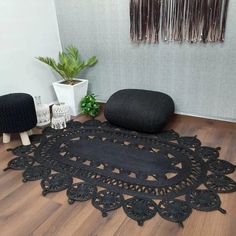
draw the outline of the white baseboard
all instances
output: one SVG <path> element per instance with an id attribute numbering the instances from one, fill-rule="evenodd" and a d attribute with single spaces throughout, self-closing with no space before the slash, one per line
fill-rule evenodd
<path id="1" fill-rule="evenodd" d="M 179 111 L 175 112 L 175 114 L 182 115 L 184 115 L 194 117 L 203 118 L 213 120 L 223 121 L 227 122 L 231 122 L 236 123 L 236 117 L 235 119 L 231 118 L 233 119 L 227 118 L 211 117 L 201 115 L 191 114 L 192 113 L 178 112 Z M 106 103 L 106 101 L 104 100 L 99 100 L 98 98 L 98 102 L 101 103 Z"/>
<path id="2" fill-rule="evenodd" d="M 236 123 L 236 119 L 224 118 L 214 117 L 210 117 L 201 115 L 197 115 L 189 113 L 181 112 L 175 112 L 175 114 L 182 115 L 184 115 L 194 117 L 207 119 L 214 120 L 222 121 L 227 122 L 231 122 Z"/>

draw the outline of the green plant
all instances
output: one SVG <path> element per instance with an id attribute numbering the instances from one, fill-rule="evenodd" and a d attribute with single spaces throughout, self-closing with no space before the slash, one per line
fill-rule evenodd
<path id="1" fill-rule="evenodd" d="M 80 103 L 80 107 L 83 115 L 84 114 L 94 117 L 96 117 L 97 116 L 100 110 L 100 106 L 97 102 L 96 100 L 96 96 L 93 94 L 89 95 L 88 95 L 83 98 Z"/>
<path id="2" fill-rule="evenodd" d="M 58 64 L 53 58 L 47 57 L 37 57 L 37 59 L 44 63 L 48 65 L 53 69 L 65 80 L 70 81 L 74 78 L 78 76 L 82 70 L 88 67 L 95 65 L 97 62 L 97 58 L 94 56 L 90 58 L 86 61 L 81 61 L 80 56 L 77 48 L 73 46 L 68 46 L 63 52 L 59 52 L 59 60 Z"/>

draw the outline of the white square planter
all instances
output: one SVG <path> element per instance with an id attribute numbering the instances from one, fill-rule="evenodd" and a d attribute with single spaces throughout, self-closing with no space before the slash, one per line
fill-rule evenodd
<path id="1" fill-rule="evenodd" d="M 61 80 L 53 83 L 53 85 L 57 98 L 60 103 L 64 103 L 70 106 L 71 115 L 74 116 L 80 114 L 80 102 L 83 97 L 87 95 L 88 84 L 88 80 L 80 79 L 73 79 L 75 80 L 79 80 L 80 82 L 74 85 L 71 85 L 60 83 L 64 81 L 65 80 Z"/>

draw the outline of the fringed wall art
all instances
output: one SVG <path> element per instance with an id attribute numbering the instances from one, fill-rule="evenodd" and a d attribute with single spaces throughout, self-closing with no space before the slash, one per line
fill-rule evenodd
<path id="1" fill-rule="evenodd" d="M 175 41 L 181 42 L 185 41 L 193 43 L 198 42 L 208 43 L 209 42 L 224 42 L 225 36 L 226 23 L 229 0 L 130 0 L 130 34 L 132 42 L 139 42 L 158 43 L 160 38 L 164 41 L 168 42 Z"/>
<path id="2" fill-rule="evenodd" d="M 130 30 L 131 36 L 131 40 L 137 42 L 142 41 L 158 43 L 159 39 L 160 17 L 161 4 L 161 0 L 131 0 L 130 3 L 130 15 L 131 25 Z"/>

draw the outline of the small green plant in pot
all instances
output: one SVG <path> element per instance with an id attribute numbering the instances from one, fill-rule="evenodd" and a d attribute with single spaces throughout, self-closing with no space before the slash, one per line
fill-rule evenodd
<path id="1" fill-rule="evenodd" d="M 85 114 L 90 116 L 94 118 L 95 117 L 99 114 L 100 108 L 100 103 L 99 105 L 96 99 L 96 96 L 93 94 L 90 95 L 88 95 L 83 98 L 80 103 L 80 107 L 83 115 L 84 114 Z"/>
<path id="2" fill-rule="evenodd" d="M 47 57 L 37 57 L 38 60 L 48 65 L 62 77 L 62 80 L 54 82 L 53 85 L 57 98 L 60 103 L 65 103 L 70 106 L 71 110 L 71 115 L 74 116 L 78 115 L 81 111 L 79 105 L 82 98 L 87 94 L 88 84 L 88 80 L 84 79 L 77 78 L 81 72 L 83 70 L 90 67 L 94 66 L 97 62 L 97 58 L 94 56 L 85 61 L 81 60 L 78 49 L 73 46 L 68 46 L 63 52 L 59 52 L 59 62 L 57 63 L 53 58 Z"/>

